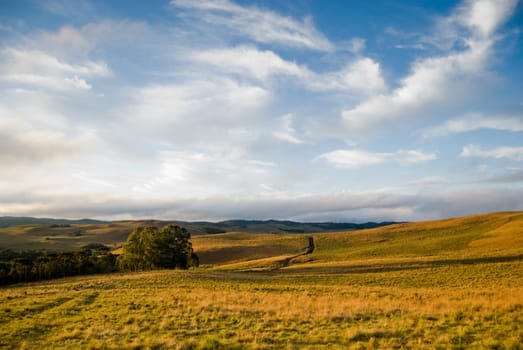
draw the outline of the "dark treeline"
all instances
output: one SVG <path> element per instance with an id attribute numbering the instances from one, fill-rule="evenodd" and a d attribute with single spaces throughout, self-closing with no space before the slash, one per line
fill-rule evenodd
<path id="1" fill-rule="evenodd" d="M 194 253 L 190 239 L 190 235 L 186 229 L 175 225 L 168 225 L 160 229 L 152 226 L 135 228 L 124 245 L 122 254 L 118 256 L 112 254 L 110 248 L 101 244 L 88 244 L 82 251 L 71 252 L 51 253 L 36 251 L 29 251 L 17 252 L 10 250 L 0 250 L 0 285 L 36 281 L 47 280 L 72 276 L 121 271 L 142 271 L 158 269 L 187 269 L 192 266 L 199 266 L 198 256 Z"/>
<path id="2" fill-rule="evenodd" d="M 34 281 L 47 280 L 71 276 L 114 272 L 116 269 L 116 256 L 111 253 L 109 248 L 100 244 L 92 244 L 85 247 L 80 251 L 72 252 L 50 253 L 38 251 L 27 251 L 17 252 L 10 250 L 0 250 L 0 285 Z"/>

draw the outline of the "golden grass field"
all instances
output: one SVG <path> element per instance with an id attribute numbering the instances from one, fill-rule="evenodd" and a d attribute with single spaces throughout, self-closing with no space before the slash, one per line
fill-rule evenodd
<path id="1" fill-rule="evenodd" d="M 95 242 L 114 247 L 120 246 L 126 241 L 127 237 L 134 228 L 144 224 L 143 222 L 122 221 L 118 222 L 103 224 L 74 224 L 67 227 L 62 227 L 50 228 L 49 225 L 31 224 L 0 228 L 0 248 L 8 248 L 16 250 L 46 250 L 53 251 L 78 250 L 87 244 Z"/>
<path id="2" fill-rule="evenodd" d="M 187 271 L 163 271 L 78 277 L 4 287 L 0 288 L 0 348 L 15 349 L 354 349 L 523 349 L 523 212 L 478 215 L 453 219 L 388 226 L 370 230 L 314 234 L 316 249 L 313 254 L 300 256 L 307 244 L 308 235 L 231 233 L 193 237 L 193 244 L 203 266 Z"/>

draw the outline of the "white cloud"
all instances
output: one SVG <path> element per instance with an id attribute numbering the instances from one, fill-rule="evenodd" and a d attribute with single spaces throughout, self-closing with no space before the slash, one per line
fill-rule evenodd
<path id="1" fill-rule="evenodd" d="M 387 86 L 382 77 L 379 63 L 367 57 L 362 57 L 350 62 L 340 70 L 326 73 L 317 73 L 302 65 L 282 59 L 279 55 L 269 50 L 261 51 L 252 46 L 239 46 L 237 47 L 197 51 L 184 55 L 189 61 L 206 64 L 218 69 L 222 73 L 233 73 L 242 77 L 253 78 L 261 81 L 265 81 L 272 77 L 279 76 L 287 76 L 292 77 L 298 82 L 302 84 L 304 88 L 315 91 L 349 91 L 369 94 L 383 91 Z"/>
<path id="2" fill-rule="evenodd" d="M 286 61 L 272 51 L 260 51 L 251 46 L 240 46 L 235 48 L 215 49 L 194 52 L 188 55 L 188 59 L 196 62 L 203 63 L 220 68 L 221 71 L 236 73 L 253 77 L 260 80 L 264 80 L 275 74 L 280 74 L 301 77 L 306 76 L 310 74 L 307 68 L 300 66 L 293 62 Z"/>
<path id="3" fill-rule="evenodd" d="M 50 162 L 71 159 L 80 154 L 88 151 L 94 148 L 98 141 L 95 135 L 91 132 L 87 130 L 79 130 L 73 135 L 67 135 L 63 132 L 57 130 L 47 129 L 39 129 L 26 122 L 12 118 L 6 118 L 6 114 L 0 107 L 0 160 L 4 167 L 3 174 L 7 173 L 21 171 L 20 168 L 31 167 L 41 164 L 50 164 Z"/>
<path id="4" fill-rule="evenodd" d="M 367 166 L 371 165 L 380 164 L 386 162 L 389 156 L 389 153 L 375 153 L 362 150 L 338 150 L 326 153 L 325 153 L 316 158 L 325 160 L 336 167 L 341 168 L 359 168 L 363 166 Z"/>
<path id="5" fill-rule="evenodd" d="M 401 150 L 392 155 L 393 158 L 400 163 L 405 164 L 414 164 L 434 160 L 438 158 L 436 153 L 427 153 L 417 150 Z"/>
<path id="6" fill-rule="evenodd" d="M 386 84 L 381 74 L 380 65 L 376 62 L 369 58 L 365 57 L 351 62 L 339 71 L 320 74 L 311 74 L 305 83 L 313 90 L 337 90 L 341 91 L 346 90 L 352 90 L 368 94 L 373 94 L 378 93 L 386 89 Z"/>
<path id="7" fill-rule="evenodd" d="M 133 52 L 145 51 L 150 52 L 152 47 L 158 49 L 157 43 L 166 48 L 166 43 L 165 39 L 172 34 L 166 33 L 161 34 L 145 22 L 128 20 L 113 20 L 109 19 L 100 21 L 90 22 L 83 26 L 79 27 L 75 27 L 68 25 L 61 26 L 57 31 L 44 31 L 35 33 L 29 37 L 25 38 L 26 46 L 36 50 L 42 51 L 54 56 L 70 60 L 85 60 L 93 53 L 100 54 L 107 50 L 113 50 L 125 48 L 132 48 Z M 141 45 L 135 45 L 138 40 Z"/>
<path id="8" fill-rule="evenodd" d="M 17 85 L 33 87 L 41 87 L 67 91 L 71 89 L 86 90 L 92 89 L 84 78 L 97 77 L 106 77 L 111 74 L 108 67 L 104 62 L 85 61 L 80 64 L 72 64 L 63 61 L 45 52 L 37 50 L 29 50 L 9 48 L 0 51 L 1 58 L 0 65 L 0 79 Z"/>
<path id="9" fill-rule="evenodd" d="M 465 0 L 448 16 L 437 19 L 436 35 L 423 37 L 422 41 L 445 51 L 452 50 L 463 45 L 468 39 L 479 40 L 479 41 L 494 37 L 495 32 L 498 28 L 513 12 L 517 4 L 518 0 Z"/>
<path id="10" fill-rule="evenodd" d="M 481 113 L 472 113 L 466 115 L 448 120 L 442 125 L 431 127 L 424 130 L 422 134 L 424 138 L 430 138 L 448 135 L 454 133 L 461 133 L 483 129 L 488 129 L 517 132 L 523 131 L 523 116 L 497 115 L 487 116 Z"/>
<path id="11" fill-rule="evenodd" d="M 296 129 L 292 126 L 293 118 L 293 114 L 288 114 L 280 117 L 280 122 L 281 126 L 279 130 L 273 132 L 273 136 L 281 140 L 295 144 L 301 144 L 305 142 L 299 138 L 296 134 Z"/>
<path id="12" fill-rule="evenodd" d="M 394 90 L 389 94 L 384 94 L 372 97 L 351 109 L 343 110 L 342 116 L 348 132 L 352 135 L 364 134 L 379 126 L 399 120 L 417 117 L 423 114 L 428 107 L 435 106 L 442 103 L 452 103 L 461 98 L 462 92 L 453 90 L 462 88 L 467 82 L 465 78 L 467 72 L 474 73 L 479 73 L 479 71 L 470 71 L 476 66 L 479 70 L 481 63 L 475 62 L 486 58 L 487 52 L 487 47 L 483 45 L 472 47 L 468 51 L 444 57 L 426 59 L 415 63 L 410 75 L 403 80 L 400 87 Z M 460 83 L 458 79 L 464 79 Z"/>
<path id="13" fill-rule="evenodd" d="M 174 6 L 199 12 L 194 18 L 205 22 L 211 24 L 229 28 L 232 34 L 246 36 L 259 43 L 273 43 L 293 47 L 324 51 L 328 51 L 332 50 L 332 45 L 326 37 L 316 30 L 310 19 L 306 19 L 300 22 L 288 17 L 283 16 L 274 12 L 256 7 L 244 7 L 227 0 L 209 1 L 211 0 L 172 0 L 171 2 Z"/>
<path id="14" fill-rule="evenodd" d="M 421 186 L 434 185 L 438 185 L 445 184 L 446 182 L 443 178 L 436 176 L 429 176 L 421 178 L 408 182 L 408 185 L 416 185 Z"/>
<path id="15" fill-rule="evenodd" d="M 272 99 L 270 91 L 258 86 L 239 82 L 232 79 L 209 76 L 207 80 L 191 79 L 174 84 L 160 85 L 156 84 L 132 90 L 131 97 L 124 106 L 120 106 L 112 112 L 117 120 L 113 121 L 116 137 L 109 135 L 120 147 L 124 147 L 129 152 L 154 152 L 163 149 L 181 150 L 207 153 L 235 153 L 241 156 L 249 152 L 249 147 L 265 136 L 263 131 L 266 126 L 263 118 Z M 135 150 L 137 144 L 150 145 Z"/>
<path id="16" fill-rule="evenodd" d="M 469 35 L 460 37 L 463 49 L 452 52 L 445 56 L 427 58 L 418 60 L 413 64 L 410 74 L 400 82 L 400 86 L 387 94 L 381 94 L 370 98 L 351 108 L 342 111 L 342 118 L 345 124 L 347 132 L 352 136 L 364 135 L 379 126 L 390 125 L 396 121 L 422 117 L 427 112 L 431 109 L 442 105 L 450 105 L 463 102 L 466 93 L 471 93 L 481 80 L 488 65 L 495 39 L 492 34 L 510 15 L 514 7 L 514 1 L 503 1 L 494 4 L 497 8 L 488 25 L 480 26 L 477 21 L 477 3 L 467 2 L 444 22 L 450 31 L 457 26 L 465 26 L 469 31 Z"/>
<path id="17" fill-rule="evenodd" d="M 486 158 L 503 159 L 503 158 L 514 161 L 523 161 L 523 147 L 501 147 L 490 150 L 482 150 L 478 145 L 471 144 L 464 147 L 461 154 L 461 157 L 473 157 Z"/>
<path id="18" fill-rule="evenodd" d="M 57 90 L 67 91 L 71 91 L 71 89 L 84 90 L 90 90 L 92 86 L 84 80 L 75 75 L 71 77 L 66 77 L 46 76 L 30 74 L 10 74 L 6 75 L 0 76 L 0 80 L 2 80 L 16 84 L 19 86 L 26 86 L 30 88 L 41 87 Z"/>
<path id="19" fill-rule="evenodd" d="M 391 161 L 395 161 L 401 164 L 413 164 L 438 159 L 435 153 L 427 153 L 417 150 L 400 150 L 394 153 L 381 153 L 355 149 L 356 150 L 338 150 L 322 154 L 315 159 L 324 159 L 329 163 L 338 168 L 355 169 L 366 166 L 381 164 Z"/>
<path id="20" fill-rule="evenodd" d="M 87 76 L 107 76 L 110 72 L 106 64 L 102 62 L 87 61 L 80 65 L 75 65 L 60 61 L 59 59 L 42 51 L 34 50 L 24 50 L 9 48 L 2 50 L 2 56 L 7 59 L 7 63 L 15 71 L 23 71 L 35 73 L 41 71 L 58 74 L 66 73 L 71 74 L 79 74 Z"/>
<path id="21" fill-rule="evenodd" d="M 402 221 L 438 219 L 484 212 L 523 210 L 523 188 L 508 189 L 500 188 L 472 188 L 459 191 L 425 191 L 414 194 L 401 194 L 394 191 L 345 193 L 313 194 L 302 196 L 293 196 L 273 197 L 269 196 L 234 197 L 229 195 L 208 197 L 199 199 L 154 198 L 146 200 L 140 197 L 134 198 L 96 193 L 90 195 L 69 193 L 56 195 L 33 193 L 29 196 L 15 191 L 0 191 L 0 215 L 35 215 L 76 218 L 86 217 L 103 218 L 156 218 L 184 220 L 216 220 L 238 218 L 265 219 L 286 219 L 316 221 L 385 221 L 389 220 Z"/>
<path id="22" fill-rule="evenodd" d="M 162 128 L 169 125 L 185 125 L 198 124 L 201 128 L 210 125 L 200 124 L 204 121 L 215 121 L 216 127 L 221 128 L 220 121 L 225 126 L 230 126 L 230 121 L 249 120 L 249 112 L 253 113 L 267 104 L 271 98 L 270 92 L 263 88 L 255 85 L 244 84 L 230 78 L 213 78 L 208 80 L 190 80 L 178 84 L 160 85 L 153 85 L 138 89 L 135 96 L 136 103 L 126 108 L 127 114 L 124 119 L 130 120 L 137 119 L 143 127 Z M 186 132 L 182 128 L 179 132 Z"/>
<path id="23" fill-rule="evenodd" d="M 443 47 L 450 51 L 429 58 L 431 46 L 411 66 L 410 73 L 387 87 L 383 71 L 392 76 L 398 72 L 389 68 L 379 48 L 366 58 L 366 39 L 354 38 L 344 42 L 330 42 L 310 21 L 287 17 L 265 9 L 233 1 L 176 0 L 172 2 L 179 17 L 172 19 L 170 10 L 158 15 L 159 21 L 99 20 L 91 15 L 73 22 L 55 16 L 57 31 L 40 30 L 37 24 L 2 31 L 11 36 L 0 50 L 0 159 L 5 166 L 0 172 L 0 215 L 36 215 L 119 218 L 158 217 L 171 219 L 282 218 L 336 220 L 398 220 L 421 219 L 481 211 L 522 208 L 521 189 L 444 192 L 443 186 L 434 188 L 438 193 L 407 194 L 426 187 L 394 189 L 395 165 L 418 164 L 436 159 L 438 154 L 414 149 L 405 135 L 390 133 L 380 145 L 394 144 L 404 137 L 403 150 L 370 147 L 384 152 L 372 152 L 352 146 L 321 154 L 345 137 L 390 125 L 385 122 L 420 117 L 433 107 L 444 106 L 442 113 L 452 113 L 452 103 L 458 103 L 481 82 L 487 82 L 497 30 L 512 9 L 512 2 L 501 2 L 492 10 L 489 2 L 467 2 L 441 23 L 450 35 L 434 34 L 451 43 Z M 523 131 L 519 115 L 487 115 L 480 113 L 457 118 L 425 131 L 428 137 L 487 128 L 499 130 Z M 380 165 L 391 174 L 388 190 L 346 193 L 332 191 L 357 178 L 357 174 L 333 172 L 330 166 L 352 169 Z M 487 150 L 468 148 L 464 156 L 522 159 L 519 148 Z M 501 174 L 487 186 L 510 182 L 511 189 L 521 182 L 521 171 L 496 170 Z M 81 7 L 60 0 L 49 9 L 61 15 Z M 439 177 L 424 177 L 410 183 L 419 186 L 444 183 Z M 408 168 L 409 177 L 416 179 L 426 168 L 420 166 Z M 373 188 L 372 179 L 361 179 L 356 188 Z M 345 129 L 340 127 L 339 106 L 344 106 Z M 311 151 L 320 154 L 312 166 L 307 161 Z M 61 23 L 88 23 L 77 27 Z M 480 109 L 482 104 L 463 102 Z"/>
<path id="24" fill-rule="evenodd" d="M 143 183 L 131 184 L 132 190 L 137 194 L 146 198 L 206 198 L 216 196 L 229 196 L 243 195 L 257 191 L 259 186 L 276 167 L 275 163 L 248 158 L 248 155 L 240 154 L 233 151 L 228 152 L 162 151 L 158 157 L 158 165 L 150 170 L 147 177 Z"/>
<path id="25" fill-rule="evenodd" d="M 475 35 L 482 37 L 488 37 L 492 35 L 498 27 L 516 7 L 518 0 L 468 0 L 459 9 L 452 19 L 453 20 L 465 26 L 475 33 Z"/>

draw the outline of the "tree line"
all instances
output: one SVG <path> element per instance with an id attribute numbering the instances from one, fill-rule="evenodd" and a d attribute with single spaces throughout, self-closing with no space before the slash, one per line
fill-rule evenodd
<path id="1" fill-rule="evenodd" d="M 80 275 L 99 273 L 107 273 L 116 271 L 116 263 L 117 257 L 110 252 L 110 248 L 102 245 L 95 246 L 86 246 L 81 251 L 69 252 L 51 253 L 38 251 L 28 251 L 16 252 L 8 249 L 0 251 L 0 284 L 6 284 L 45 280 Z"/>
<path id="2" fill-rule="evenodd" d="M 52 253 L 37 251 L 28 251 L 16 252 L 8 249 L 0 251 L 0 285 L 25 282 L 45 280 L 73 276 L 100 273 L 109 273 L 117 271 L 141 271 L 157 269 L 187 269 L 192 266 L 199 266 L 198 256 L 193 251 L 189 233 L 184 228 L 174 225 L 169 225 L 160 229 L 156 227 L 140 227 L 133 230 L 124 246 L 122 254 L 116 255 L 111 252 L 110 248 L 100 244 L 89 244 L 80 251 Z"/>

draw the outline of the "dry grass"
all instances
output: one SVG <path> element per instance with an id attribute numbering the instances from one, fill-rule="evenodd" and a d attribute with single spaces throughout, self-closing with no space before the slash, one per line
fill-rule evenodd
<path id="1" fill-rule="evenodd" d="M 11 286 L 0 289 L 0 349 L 79 348 L 106 349 L 375 349 L 522 349 L 523 338 L 523 213 L 500 213 L 439 221 L 398 225 L 363 231 L 314 235 L 318 249 L 312 254 L 295 258 L 288 267 L 279 268 L 278 262 L 301 252 L 307 244 L 307 236 L 274 234 L 254 235 L 236 233 L 194 237 L 193 244 L 206 267 L 185 272 L 167 271 L 74 278 L 41 283 Z"/>
<path id="2" fill-rule="evenodd" d="M 521 262 L 513 263 L 495 263 L 376 273 L 335 274 L 323 273 L 306 274 L 285 272 L 241 273 L 209 271 L 168 271 L 68 279 L 46 283 L 9 287 L 0 291 L 1 309 L 0 347 L 7 348 L 157 348 L 206 348 L 206 344 L 220 344 L 228 348 L 271 349 L 422 348 L 517 348 L 523 341 L 523 267 Z"/>
<path id="3" fill-rule="evenodd" d="M 429 266 L 456 260 L 472 262 L 478 259 L 498 257 L 515 257 L 523 255 L 523 214 L 519 212 L 486 214 L 445 220 L 394 225 L 368 230 L 314 234 L 316 250 L 313 254 L 292 260 L 291 268 L 301 268 L 346 267 L 362 266 L 399 265 L 403 263 Z M 273 269 L 280 261 L 303 252 L 303 248 L 307 246 L 307 235 L 285 234 L 254 234 L 228 233 L 216 235 L 197 236 L 193 237 L 193 245 L 203 265 L 223 269 L 233 269 L 238 270 L 266 268 Z"/>
<path id="4" fill-rule="evenodd" d="M 25 225 L 2 228 L 0 228 L 0 249 L 27 250 L 69 251 L 79 250 L 84 246 L 90 243 L 98 243 L 105 244 L 109 246 L 118 246 L 125 242 L 130 232 L 140 223 L 134 222 L 118 222 L 120 223 L 102 224 L 73 224 L 67 227 L 49 227 L 49 225 Z"/>
<path id="5" fill-rule="evenodd" d="M 523 254 L 523 237 L 521 229 L 523 225 L 523 213 L 502 213 L 479 215 L 453 219 L 426 222 L 392 225 L 376 229 L 339 233 L 315 235 L 318 248 L 314 257 L 315 261 L 349 261 L 365 259 L 383 259 L 435 257 L 450 259 L 457 258 L 504 256 L 511 256 Z"/>
<path id="6" fill-rule="evenodd" d="M 243 264 L 250 261 L 265 259 L 269 262 L 276 257 L 294 255 L 307 245 L 307 236 L 292 234 L 259 234 L 237 233 L 222 234 L 199 236 L 192 237 L 193 246 L 200 258 L 201 263 L 205 265 L 220 265 L 221 267 L 238 263 Z"/>

